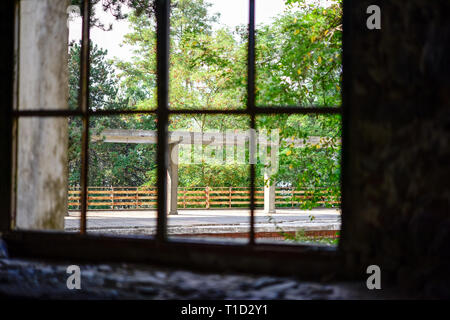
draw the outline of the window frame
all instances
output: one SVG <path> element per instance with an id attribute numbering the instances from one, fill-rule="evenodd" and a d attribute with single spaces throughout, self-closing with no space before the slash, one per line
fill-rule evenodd
<path id="1" fill-rule="evenodd" d="M 18 0 L 8 0 L 1 14 L 5 19 L 1 20 L 7 35 L 6 42 L 8 47 L 2 53 L 2 58 L 7 61 L 5 75 L 1 81 L 8 85 L 0 92 L 5 105 L 2 109 L 2 120 L 5 124 L 0 146 L 8 155 L 1 160 L 6 163 L 1 173 L 2 180 L 8 182 L 1 186 L 3 192 L 0 198 L 3 204 L 0 216 L 0 231 L 7 242 L 12 255 L 63 259 L 70 258 L 93 261 L 123 261 L 152 262 L 206 269 L 246 271 L 304 275 L 321 277 L 325 272 L 336 272 L 340 263 L 342 240 L 336 248 L 308 245 L 274 244 L 255 243 L 254 211 L 255 207 L 255 165 L 251 161 L 250 168 L 250 222 L 249 241 L 245 244 L 226 244 L 187 240 L 167 239 L 167 204 L 165 200 L 167 192 L 168 143 L 167 139 L 169 115 L 174 114 L 187 114 L 246 115 L 250 117 L 250 129 L 255 129 L 255 119 L 257 115 L 268 114 L 340 114 L 342 125 L 341 168 L 341 200 L 342 220 L 344 220 L 345 198 L 344 179 L 347 175 L 346 160 L 347 148 L 346 135 L 347 129 L 345 101 L 346 96 L 342 95 L 342 105 L 335 107 L 270 106 L 255 106 L 255 0 L 249 0 L 249 25 L 247 59 L 247 105 L 245 109 L 231 110 L 215 110 L 169 109 L 169 50 L 170 0 L 156 0 L 157 42 L 157 83 L 158 105 L 156 110 L 104 110 L 94 111 L 89 109 L 89 80 L 90 0 L 83 0 L 82 5 L 83 19 L 80 76 L 79 108 L 75 110 L 44 110 L 22 111 L 13 109 L 14 47 L 18 17 Z M 157 138 L 158 188 L 157 227 L 155 237 L 93 235 L 86 232 L 88 154 L 89 140 L 89 118 L 95 116 L 127 115 L 128 114 L 151 114 L 157 116 Z M 20 117 L 68 117 L 75 116 L 82 118 L 83 127 L 81 161 L 81 207 L 80 234 L 71 234 L 60 232 L 14 230 L 13 225 L 13 207 L 15 195 L 12 186 L 14 174 L 14 126 Z M 346 37 L 344 33 L 343 46 L 343 79 L 345 80 L 347 57 L 345 53 Z M 341 93 L 345 91 L 346 81 L 343 81 Z M 344 30 L 347 23 L 344 9 Z M 345 237 L 345 228 L 341 234 L 341 239 Z"/>

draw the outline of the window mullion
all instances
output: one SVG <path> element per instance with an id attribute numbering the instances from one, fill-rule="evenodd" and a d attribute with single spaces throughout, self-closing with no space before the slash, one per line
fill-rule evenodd
<path id="1" fill-rule="evenodd" d="M 80 229 L 81 234 L 86 234 L 87 220 L 86 216 L 88 203 L 88 169 L 89 139 L 89 91 L 90 57 L 90 23 L 91 5 L 90 0 L 84 0 L 82 3 L 82 36 L 81 51 L 80 64 L 79 109 L 82 115 L 81 168 L 81 177 L 80 181 L 81 189 L 81 206 Z"/>
<path id="2" fill-rule="evenodd" d="M 255 138 L 255 0 L 249 0 L 249 17 L 248 40 L 247 65 L 247 110 L 250 115 L 250 127 L 251 131 L 249 147 L 250 177 L 250 225 L 249 244 L 252 245 L 255 243 L 255 223 L 254 219 L 255 201 L 255 153 L 256 149 Z"/>
<path id="3" fill-rule="evenodd" d="M 157 100 L 158 104 L 157 109 L 157 161 L 158 175 L 157 183 L 158 193 L 157 228 L 156 237 L 158 241 L 165 241 L 167 238 L 167 179 L 168 157 L 168 124 L 169 112 L 168 105 L 169 75 L 169 30 L 170 0 L 156 0 L 157 39 Z"/>

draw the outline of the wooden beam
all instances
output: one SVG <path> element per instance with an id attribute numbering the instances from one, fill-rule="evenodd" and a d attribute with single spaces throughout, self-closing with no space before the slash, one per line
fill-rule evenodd
<path id="1" fill-rule="evenodd" d="M 173 131 L 169 132 L 168 143 L 171 144 L 197 145 L 224 146 L 245 146 L 250 140 L 250 132 L 242 133 L 218 132 L 205 132 Z M 100 135 L 92 136 L 92 142 L 120 143 L 132 143 L 155 144 L 157 141 L 157 132 L 153 130 L 137 130 L 115 129 L 105 129 Z M 312 136 L 307 139 L 282 139 L 281 141 L 288 145 L 295 147 L 303 147 L 307 145 L 317 145 L 322 146 L 327 144 L 330 138 L 317 136 Z M 257 135 L 257 142 L 261 145 L 266 145 L 274 144 L 276 141 L 267 141 L 267 138 L 258 139 Z"/>

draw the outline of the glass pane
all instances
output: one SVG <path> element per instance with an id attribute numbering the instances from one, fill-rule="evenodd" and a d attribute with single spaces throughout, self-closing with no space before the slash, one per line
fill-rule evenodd
<path id="1" fill-rule="evenodd" d="M 283 243 L 296 243 L 301 244 L 308 243 L 332 245 L 337 243 L 340 226 L 340 185 L 341 117 L 337 115 L 265 115 L 257 117 L 258 132 L 269 132 L 268 136 L 273 137 L 271 146 L 262 154 L 267 154 L 266 161 L 258 161 L 256 168 L 256 184 L 257 190 L 263 190 L 264 202 L 263 209 L 256 214 L 256 232 L 258 241 L 277 241 Z"/>
<path id="2" fill-rule="evenodd" d="M 256 0 L 256 106 L 299 106 L 304 107 L 325 106 L 332 107 L 341 105 L 340 87 L 342 67 L 341 57 L 342 45 L 342 15 L 341 0 L 313 1 Z"/>
<path id="3" fill-rule="evenodd" d="M 169 173 L 169 179 L 175 183 L 169 187 L 169 197 L 177 193 L 177 201 L 170 201 L 168 227 L 168 235 L 173 238 L 231 241 L 241 243 L 246 243 L 248 237 L 249 225 L 250 182 L 248 144 L 249 139 L 248 122 L 248 117 L 227 115 L 211 116 L 202 114 L 194 116 L 173 115 L 170 120 L 171 163 Z"/>
<path id="4" fill-rule="evenodd" d="M 79 230 L 79 222 L 77 218 L 72 219 L 69 213 L 71 202 L 77 201 L 78 195 L 70 193 L 70 185 L 79 185 L 81 138 L 81 122 L 79 118 L 49 117 L 41 118 L 33 117 L 21 118 L 17 122 L 17 159 L 16 164 L 17 172 L 15 183 L 16 197 L 14 214 L 15 228 L 22 230 L 42 230 L 67 231 L 71 232 Z"/>
<path id="5" fill-rule="evenodd" d="M 156 69 L 156 25 L 152 1 L 95 1 L 92 12 L 92 20 L 90 32 L 91 46 L 90 56 L 91 60 L 90 71 L 90 109 L 95 110 L 149 110 L 156 109 L 157 104 Z M 76 39 L 71 52 L 79 52 L 80 46 L 79 39 Z"/>
<path id="6" fill-rule="evenodd" d="M 81 194 L 80 190 L 81 180 L 81 161 L 82 139 L 82 121 L 81 117 L 70 117 L 68 123 L 68 173 L 67 190 L 68 194 L 67 213 L 65 219 L 65 231 L 70 232 L 80 232 L 80 212 L 79 214 L 81 199 Z"/>
<path id="7" fill-rule="evenodd" d="M 156 216 L 157 198 L 156 179 L 157 175 L 156 154 L 156 144 L 157 136 L 155 115 L 136 115 L 101 117 L 91 117 L 90 133 L 91 139 L 89 150 L 88 206 L 87 219 L 87 231 L 90 232 L 128 235 L 132 234 L 153 235 L 156 229 Z"/>
<path id="8" fill-rule="evenodd" d="M 188 1 L 179 1 L 171 8 L 170 79 L 169 101 L 172 109 L 241 109 L 245 107 L 246 85 L 246 64 L 248 9 L 248 1 L 237 0 L 227 1 L 217 1 L 192 0 Z"/>
<path id="9" fill-rule="evenodd" d="M 67 23 L 69 31 L 68 54 L 68 73 L 69 95 L 69 109 L 78 109 L 78 101 L 80 74 L 80 43 L 82 32 L 82 22 L 81 11 L 80 6 L 76 5 L 70 5 L 67 11 L 68 13 L 68 19 Z"/>

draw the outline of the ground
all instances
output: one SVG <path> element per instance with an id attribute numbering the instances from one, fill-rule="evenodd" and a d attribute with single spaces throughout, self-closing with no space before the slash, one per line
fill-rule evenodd
<path id="1" fill-rule="evenodd" d="M 179 210 L 179 214 L 168 216 L 168 235 L 218 234 L 225 233 L 244 234 L 249 231 L 249 210 L 235 209 L 215 210 L 199 210 L 190 209 L 186 210 Z M 339 230 L 341 219 L 339 209 L 316 209 L 310 210 L 288 209 L 277 209 L 276 213 L 269 215 L 260 210 L 255 210 L 255 232 L 275 233 L 279 232 L 274 223 L 284 231 L 313 230 Z M 87 216 L 87 231 L 120 234 L 154 234 L 156 227 L 156 211 L 88 211 Z M 65 231 L 79 231 L 79 212 L 70 212 L 65 219 Z"/>

